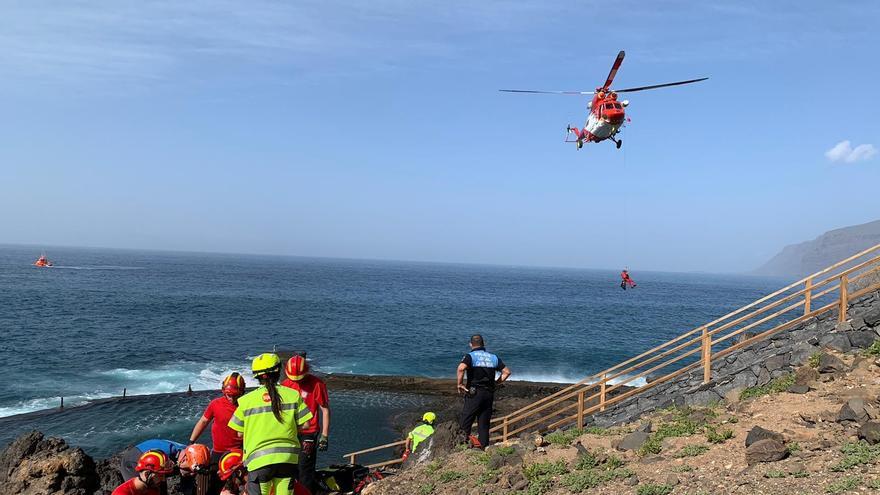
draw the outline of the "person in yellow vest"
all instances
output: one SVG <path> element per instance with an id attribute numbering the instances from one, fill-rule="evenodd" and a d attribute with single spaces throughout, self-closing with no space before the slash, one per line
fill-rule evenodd
<path id="1" fill-rule="evenodd" d="M 247 495 L 289 495 L 294 493 L 294 482 L 298 477 L 297 467 L 300 448 L 298 429 L 308 423 L 312 415 L 299 393 L 295 390 L 277 385 L 281 370 L 281 360 L 275 353 L 264 353 L 253 359 L 252 371 L 261 386 L 239 398 L 237 407 L 228 425 L 243 437 L 244 465 L 248 472 Z"/>
<path id="2" fill-rule="evenodd" d="M 411 453 L 415 452 L 420 444 L 428 439 L 434 432 L 433 424 L 436 420 L 436 414 L 432 412 L 426 412 L 422 418 L 422 423 L 411 431 L 407 436 L 404 457 L 405 459 Z"/>

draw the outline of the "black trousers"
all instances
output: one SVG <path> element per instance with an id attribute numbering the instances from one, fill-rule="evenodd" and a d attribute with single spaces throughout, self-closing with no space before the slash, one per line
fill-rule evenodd
<path id="1" fill-rule="evenodd" d="M 460 428 L 466 435 L 470 435 L 473 423 L 475 419 L 478 421 L 478 435 L 480 443 L 484 449 L 489 444 L 489 432 L 494 400 L 494 392 L 481 388 L 476 388 L 475 394 L 465 396 L 461 419 Z"/>
<path id="2" fill-rule="evenodd" d="M 298 437 L 301 443 L 301 450 L 298 463 L 299 471 L 299 481 L 313 494 L 317 492 L 318 487 L 316 471 L 317 447 L 317 432 L 310 434 L 303 434 Z"/>
<path id="3" fill-rule="evenodd" d="M 293 481 L 298 478 L 298 469 L 296 464 L 273 464 L 248 472 L 247 495 L 269 495 L 261 490 L 261 483 L 267 483 L 275 479 L 288 480 L 282 483 L 289 483 L 289 493 L 293 494 Z"/>

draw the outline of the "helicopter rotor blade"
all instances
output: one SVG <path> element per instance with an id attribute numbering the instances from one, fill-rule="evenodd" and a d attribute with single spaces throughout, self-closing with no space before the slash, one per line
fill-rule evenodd
<path id="1" fill-rule="evenodd" d="M 708 79 L 708 77 L 704 77 L 702 78 L 661 84 L 638 87 L 621 89 L 619 90 L 611 90 L 617 93 L 632 92 L 641 91 L 651 89 L 681 85 L 693 83 L 703 81 Z"/>
<path id="2" fill-rule="evenodd" d="M 625 56 L 625 51 L 621 50 L 617 56 L 616 60 L 613 64 L 605 83 L 602 88 L 603 90 L 607 90 L 611 85 L 622 62 Z"/>
<path id="3" fill-rule="evenodd" d="M 550 91 L 530 90 L 508 89 L 500 89 L 499 91 L 503 92 L 520 93 L 543 94 L 550 94 L 573 95 L 591 95 L 595 93 L 592 91 Z"/>

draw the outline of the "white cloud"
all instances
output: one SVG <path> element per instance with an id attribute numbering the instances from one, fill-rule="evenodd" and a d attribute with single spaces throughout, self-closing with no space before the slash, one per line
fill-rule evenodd
<path id="1" fill-rule="evenodd" d="M 861 144 L 853 148 L 849 140 L 844 140 L 825 152 L 825 156 L 832 162 L 840 162 L 851 163 L 868 160 L 877 155 L 878 151 L 872 144 Z"/>

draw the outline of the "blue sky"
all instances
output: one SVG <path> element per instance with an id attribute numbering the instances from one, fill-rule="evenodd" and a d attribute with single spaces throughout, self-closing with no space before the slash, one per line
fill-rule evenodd
<path id="1" fill-rule="evenodd" d="M 425 2 L 378 0 L 372 2 L 194 1 L 11 3 L 0 7 L 4 25 L 0 33 L 0 242 L 512 264 L 671 270 L 739 271 L 754 268 L 787 244 L 811 238 L 826 230 L 879 218 L 874 185 L 880 177 L 877 83 L 880 7 L 876 2 L 614 2 Z M 498 93 L 499 88 L 590 90 L 602 83 L 619 49 L 628 51 L 615 83 L 621 87 L 711 76 L 701 84 L 632 94 L 622 151 L 605 142 L 577 151 L 561 142 L 566 124 L 583 124 L 586 98 Z"/>

